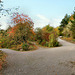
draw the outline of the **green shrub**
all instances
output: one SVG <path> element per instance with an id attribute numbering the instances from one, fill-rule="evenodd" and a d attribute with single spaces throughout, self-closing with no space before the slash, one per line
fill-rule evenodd
<path id="1" fill-rule="evenodd" d="M 32 45 L 31 44 L 30 49 L 34 49 L 34 46 Z"/>
<path id="2" fill-rule="evenodd" d="M 59 46 L 59 42 L 56 41 L 54 44 L 54 48 L 55 47 Z"/>
<path id="3" fill-rule="evenodd" d="M 41 43 L 42 46 L 45 46 L 46 42 L 44 39 Z"/>
<path id="4" fill-rule="evenodd" d="M 22 48 L 23 50 L 27 51 L 29 48 L 29 44 L 27 43 L 23 43 Z"/>
<path id="5" fill-rule="evenodd" d="M 4 48 L 7 46 L 7 43 L 5 42 L 1 44 L 1 47 Z"/>
<path id="6" fill-rule="evenodd" d="M 15 40 L 11 40 L 10 43 L 12 46 L 14 44 Z"/>
<path id="7" fill-rule="evenodd" d="M 55 47 L 59 46 L 59 41 L 58 43 L 57 39 L 54 34 L 50 34 L 52 35 L 49 35 L 49 42 L 48 47 Z"/>
<path id="8" fill-rule="evenodd" d="M 30 41 L 27 41 L 29 45 L 33 45 L 34 44 Z"/>
<path id="9" fill-rule="evenodd" d="M 41 44 L 41 40 L 37 40 L 38 43 Z"/>
<path id="10" fill-rule="evenodd" d="M 46 42 L 45 45 L 47 48 L 49 44 L 49 42 Z"/>
<path id="11" fill-rule="evenodd" d="M 52 35 L 49 35 L 49 43 L 48 47 L 53 47 L 53 44 L 55 39 L 54 38 L 54 34 L 50 34 Z"/>
<path id="12" fill-rule="evenodd" d="M 71 40 L 74 42 L 75 42 L 75 39 Z"/>

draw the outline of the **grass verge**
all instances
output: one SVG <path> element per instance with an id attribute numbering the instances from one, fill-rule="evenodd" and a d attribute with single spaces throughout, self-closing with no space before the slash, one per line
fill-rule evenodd
<path id="1" fill-rule="evenodd" d="M 66 38 L 68 37 L 61 37 L 62 40 L 66 40 L 67 41 L 75 44 L 75 39 L 74 39 L 71 37 Z"/>
<path id="2" fill-rule="evenodd" d="M 6 64 L 6 59 L 5 61 L 6 57 L 6 54 L 2 51 L 0 49 L 0 72 Z"/>

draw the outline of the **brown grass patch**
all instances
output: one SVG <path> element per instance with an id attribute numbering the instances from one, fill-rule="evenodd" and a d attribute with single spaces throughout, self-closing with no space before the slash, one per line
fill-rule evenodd
<path id="1" fill-rule="evenodd" d="M 6 54 L 4 53 L 0 50 L 0 70 L 2 70 L 3 65 L 4 67 L 6 60 L 5 62 Z"/>

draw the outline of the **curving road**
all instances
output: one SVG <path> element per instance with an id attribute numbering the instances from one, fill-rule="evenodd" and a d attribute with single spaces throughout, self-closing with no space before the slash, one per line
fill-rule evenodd
<path id="1" fill-rule="evenodd" d="M 58 39 L 59 41 L 63 46 L 59 47 L 51 48 L 39 48 L 38 50 L 25 52 L 21 52 L 15 51 L 8 49 L 0 49 L 3 51 L 7 53 L 8 54 L 7 59 L 8 64 L 7 65 L 7 69 L 6 67 L 4 71 L 3 69 L 3 75 L 75 75 L 75 65 L 73 65 L 69 62 L 74 61 L 75 61 L 75 44 L 70 43 L 60 39 Z"/>

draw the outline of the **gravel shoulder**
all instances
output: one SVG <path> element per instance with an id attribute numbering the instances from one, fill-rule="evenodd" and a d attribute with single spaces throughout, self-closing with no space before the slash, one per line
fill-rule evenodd
<path id="1" fill-rule="evenodd" d="M 75 61 L 75 44 L 70 43 L 66 41 L 59 39 L 58 38 L 59 42 L 64 46 L 52 48 L 40 48 L 37 50 L 33 51 L 29 51 L 21 52 L 15 51 L 8 49 L 0 49 L 1 50 L 8 54 L 7 59 L 6 57 L 7 62 L 7 66 L 3 71 L 3 75 L 75 75 L 75 65 L 73 65 L 72 66 L 71 61 Z"/>

